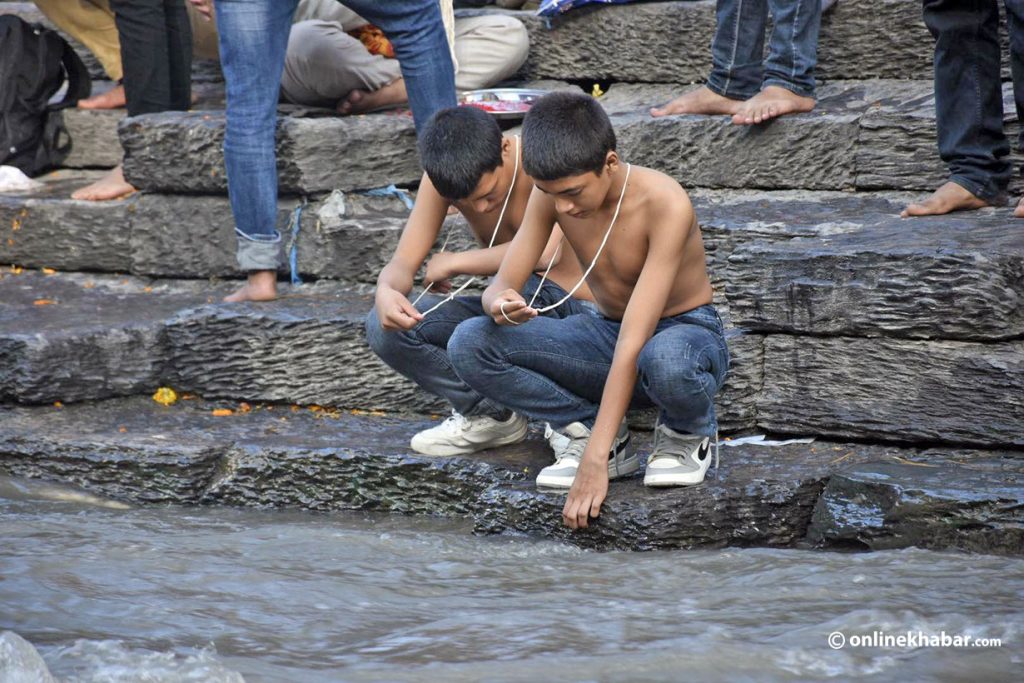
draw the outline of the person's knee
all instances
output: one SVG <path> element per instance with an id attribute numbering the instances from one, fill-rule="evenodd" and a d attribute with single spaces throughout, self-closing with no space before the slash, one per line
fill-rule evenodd
<path id="1" fill-rule="evenodd" d="M 403 343 L 408 332 L 390 331 L 383 328 L 374 307 L 367 315 L 365 321 L 365 331 L 367 343 L 371 350 L 380 358 L 389 364 L 406 352 Z"/>
<path id="2" fill-rule="evenodd" d="M 725 374 L 716 367 L 715 351 L 710 344 L 694 344 L 683 340 L 681 344 L 647 344 L 638 358 L 638 368 L 641 385 L 650 398 L 661 404 L 667 404 L 686 400 L 690 397 L 703 395 L 711 400 L 719 388 L 718 376 Z"/>
<path id="3" fill-rule="evenodd" d="M 465 373 L 471 376 L 484 360 L 484 352 L 488 347 L 488 340 L 494 323 L 487 317 L 477 317 L 465 321 L 458 325 L 448 341 L 447 350 L 451 361 L 460 377 Z"/>

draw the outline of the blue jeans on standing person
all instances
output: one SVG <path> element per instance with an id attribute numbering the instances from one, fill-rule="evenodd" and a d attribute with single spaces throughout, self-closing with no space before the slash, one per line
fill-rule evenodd
<path id="1" fill-rule="evenodd" d="M 712 44 L 713 67 L 706 86 L 715 93 L 732 99 L 745 100 L 751 98 L 766 86 L 779 86 L 805 97 L 814 97 L 816 89 L 814 74 L 821 13 L 821 0 L 718 0 L 716 11 L 716 30 Z M 769 7 L 773 22 L 767 59 L 763 55 Z"/>
<path id="2" fill-rule="evenodd" d="M 456 373 L 449 358 L 447 349 L 449 341 L 456 328 L 465 321 L 486 315 L 479 296 L 461 296 L 443 305 L 409 331 L 387 331 L 382 328 L 375 309 L 371 309 L 366 320 L 367 341 L 377 356 L 398 373 L 413 381 L 426 391 L 449 401 L 457 413 L 468 417 L 477 415 L 499 416 L 508 411 L 499 404 L 489 401 L 462 381 Z M 571 298 L 562 305 L 544 315 L 552 318 L 594 314 L 593 303 Z M 559 285 L 546 279 L 534 305 L 538 308 L 553 304 L 563 298 L 566 293 Z M 523 289 L 523 295 L 529 302 L 542 279 L 533 274 Z M 426 311 L 445 297 L 427 295 L 416 304 L 417 311 Z"/>
<path id="3" fill-rule="evenodd" d="M 278 269 L 281 236 L 276 228 L 278 186 L 275 143 L 277 108 L 285 53 L 297 0 L 217 0 L 214 4 L 217 19 L 221 65 L 225 78 L 227 103 L 224 153 L 229 195 L 239 240 L 238 261 L 243 271 Z M 453 66 L 437 0 L 346 0 L 345 5 L 382 29 L 391 40 L 400 63 L 417 129 L 437 110 L 456 105 Z"/>
<path id="4" fill-rule="evenodd" d="M 1010 146 L 1003 129 L 1003 104 L 999 31 L 999 10 L 997 0 L 924 0 L 924 20 L 935 40 L 934 79 L 939 152 L 950 171 L 950 179 L 979 198 L 991 203 L 999 202 L 1006 191 L 1012 172 L 1008 157 Z M 1024 0 L 1005 0 L 1010 42 L 1010 62 L 1018 120 L 1024 120 Z M 1024 136 L 1019 144 L 1024 145 Z"/>
<path id="5" fill-rule="evenodd" d="M 475 318 L 459 325 L 448 344 L 449 355 L 459 377 L 474 390 L 492 401 L 531 418 L 549 422 L 558 429 L 576 421 L 593 428 L 622 323 L 594 313 L 557 319 L 539 317 L 517 326 L 499 326 L 489 318 Z M 718 427 L 713 398 L 723 385 L 730 360 L 721 320 L 713 305 L 705 305 L 681 314 L 661 319 L 638 359 L 638 377 L 629 408 L 659 407 L 661 423 L 677 432 L 714 437 Z"/>

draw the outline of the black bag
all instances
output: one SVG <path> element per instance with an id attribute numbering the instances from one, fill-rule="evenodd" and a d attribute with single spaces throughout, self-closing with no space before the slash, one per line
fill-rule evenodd
<path id="1" fill-rule="evenodd" d="M 29 24 L 15 15 L 0 15 L 0 165 L 12 165 L 31 177 L 59 165 L 71 151 L 71 142 L 60 111 L 90 94 L 91 82 L 88 71 L 71 46 L 56 32 L 37 24 Z M 49 104 L 50 100 L 67 80 L 68 84 L 67 94 L 59 103 Z"/>

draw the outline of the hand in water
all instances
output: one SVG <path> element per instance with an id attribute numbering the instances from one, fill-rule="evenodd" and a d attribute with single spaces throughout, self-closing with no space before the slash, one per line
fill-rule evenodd
<path id="1" fill-rule="evenodd" d="M 414 307 L 404 295 L 394 289 L 386 288 L 378 288 L 375 301 L 377 315 L 383 329 L 390 331 L 410 330 L 423 319 L 423 315 Z"/>
<path id="2" fill-rule="evenodd" d="M 586 452 L 581 460 L 562 513 L 564 524 L 572 529 L 587 528 L 591 517 L 599 517 L 601 506 L 607 495 L 609 482 L 607 464 L 600 462 L 588 457 Z"/>
<path id="3" fill-rule="evenodd" d="M 518 325 L 535 317 L 539 314 L 536 309 L 530 307 L 519 293 L 512 289 L 508 289 L 492 302 L 490 313 L 495 322 L 500 325 Z"/>

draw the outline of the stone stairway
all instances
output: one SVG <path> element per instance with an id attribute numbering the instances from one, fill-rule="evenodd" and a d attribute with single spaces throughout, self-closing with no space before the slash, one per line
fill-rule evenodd
<path id="1" fill-rule="evenodd" d="M 546 456 L 536 437 L 519 449 L 472 458 L 428 459 L 408 452 L 407 435 L 443 406 L 388 370 L 366 350 L 361 327 L 377 274 L 396 244 L 409 210 L 399 198 L 363 193 L 393 183 L 414 193 L 419 176 L 411 117 L 401 113 L 342 118 L 284 106 L 278 132 L 281 228 L 301 205 L 294 244 L 303 285 L 284 287 L 281 301 L 261 305 L 219 303 L 237 272 L 221 150 L 224 124 L 220 86 L 204 84 L 196 111 L 122 119 L 120 112 L 68 111 L 64 117 L 76 143 L 66 167 L 43 178 L 46 188 L 30 195 L 0 195 L 0 407 L 0 473 L 64 478 L 133 501 L 282 505 L 326 509 L 369 507 L 416 513 L 472 515 L 480 531 L 559 535 L 587 547 L 642 548 L 738 545 L 889 547 L 912 544 L 1020 554 L 1024 551 L 1024 231 L 1007 207 L 910 221 L 897 217 L 904 204 L 941 184 L 946 172 L 936 150 L 930 40 L 914 0 L 843 0 L 822 22 L 819 107 L 813 112 L 750 128 L 732 126 L 724 117 L 649 117 L 646 112 L 707 73 L 714 2 L 705 0 L 595 8 L 547 22 L 522 12 L 533 46 L 519 80 L 547 90 L 601 82 L 625 159 L 670 173 L 690 190 L 704 234 L 718 304 L 729 324 L 733 365 L 718 403 L 723 432 L 816 436 L 819 444 L 725 449 L 720 474 L 697 488 L 656 494 L 633 480 L 614 484 L 607 513 L 589 534 L 566 535 L 557 525 L 561 496 L 535 491 L 529 481 Z M 143 192 L 118 202 L 92 203 L 69 200 L 70 191 L 119 161 L 123 150 L 127 175 Z M 203 398 L 163 409 L 147 397 L 160 385 Z M 283 412 L 291 421 L 257 444 L 248 432 L 267 428 Z M 468 246 L 460 219 L 451 218 L 455 249 Z M 0 10 L 32 15 L 32 5 L 0 2 Z M 211 418 L 211 406 L 230 406 L 231 417 Z M 287 406 L 330 406 L 326 414 Z M 348 414 L 353 411 L 385 411 L 390 417 Z M 1011 135 L 1018 124 L 1006 107 Z"/>

